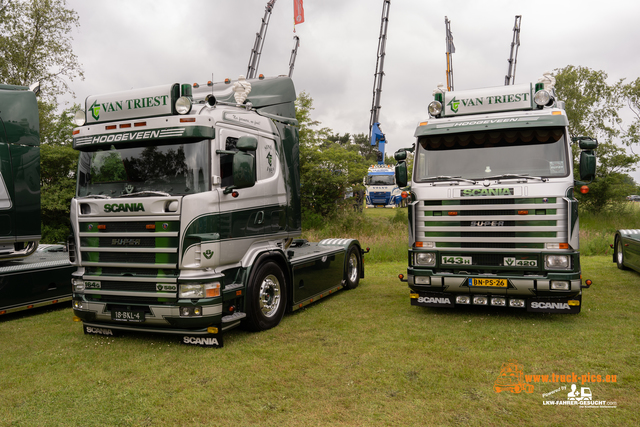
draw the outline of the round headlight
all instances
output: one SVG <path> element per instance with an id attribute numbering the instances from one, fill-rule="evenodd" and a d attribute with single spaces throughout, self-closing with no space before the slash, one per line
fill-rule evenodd
<path id="1" fill-rule="evenodd" d="M 431 116 L 439 116 L 442 111 L 442 104 L 438 101 L 433 101 L 429 104 L 428 109 L 428 111 Z"/>
<path id="2" fill-rule="evenodd" d="M 550 93 L 546 90 L 540 90 L 534 94 L 534 102 L 539 106 L 544 106 L 548 104 L 551 99 L 551 97 Z"/>
<path id="3" fill-rule="evenodd" d="M 83 126 L 85 123 L 85 112 L 82 110 L 77 110 L 72 121 L 78 126 Z"/>
<path id="4" fill-rule="evenodd" d="M 190 99 L 187 97 L 181 96 L 183 97 L 178 98 L 178 99 L 175 104 L 175 108 L 178 113 L 182 115 L 187 114 L 191 111 L 192 104 Z"/>

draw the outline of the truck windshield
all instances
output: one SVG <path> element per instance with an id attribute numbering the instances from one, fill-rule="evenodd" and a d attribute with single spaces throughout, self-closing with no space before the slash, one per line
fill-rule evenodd
<path id="1" fill-rule="evenodd" d="M 569 165 L 568 148 L 563 127 L 551 127 L 553 128 L 511 129 L 427 136 L 423 136 L 418 139 L 418 149 L 416 155 L 416 164 L 413 179 L 417 182 L 426 181 L 437 176 L 453 176 L 475 180 L 512 174 L 540 177 L 563 177 L 569 175 Z"/>
<path id="2" fill-rule="evenodd" d="M 112 197 L 143 192 L 158 192 L 173 195 L 191 194 L 210 190 L 209 139 L 193 143 L 180 143 L 140 147 L 117 148 L 113 145 L 108 149 L 81 153 L 79 161 L 78 182 L 78 196 L 102 195 Z"/>
<path id="3" fill-rule="evenodd" d="M 392 175 L 368 175 L 366 178 L 366 185 L 394 185 L 394 176 Z"/>

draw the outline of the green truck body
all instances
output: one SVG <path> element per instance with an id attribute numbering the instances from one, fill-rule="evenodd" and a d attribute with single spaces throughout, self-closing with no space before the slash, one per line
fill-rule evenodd
<path id="1" fill-rule="evenodd" d="M 41 237 L 40 210 L 40 148 L 38 107 L 35 94 L 26 87 L 9 85 L 0 85 L 0 261 L 28 256 L 35 251 Z"/>

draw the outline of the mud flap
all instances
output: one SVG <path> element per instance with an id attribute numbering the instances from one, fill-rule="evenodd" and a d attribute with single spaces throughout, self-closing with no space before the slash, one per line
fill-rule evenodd
<path id="1" fill-rule="evenodd" d="M 223 348 L 223 337 L 221 332 L 217 334 L 210 334 L 205 336 L 183 335 L 181 341 L 182 344 L 196 346 L 218 348 Z"/>

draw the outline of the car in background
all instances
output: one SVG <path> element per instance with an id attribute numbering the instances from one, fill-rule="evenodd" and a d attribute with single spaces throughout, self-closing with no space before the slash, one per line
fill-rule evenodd
<path id="1" fill-rule="evenodd" d="M 640 202 L 640 195 L 629 195 L 631 196 L 627 196 L 627 200 L 631 201 L 635 201 Z"/>
<path id="2" fill-rule="evenodd" d="M 634 229 L 626 230 L 617 230 L 614 239 L 614 244 L 610 246 L 614 249 L 613 256 L 613 260 L 619 269 L 623 270 L 630 268 L 640 272 L 640 229 Z"/>

